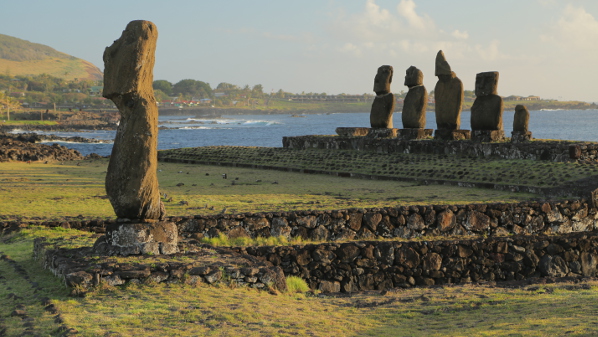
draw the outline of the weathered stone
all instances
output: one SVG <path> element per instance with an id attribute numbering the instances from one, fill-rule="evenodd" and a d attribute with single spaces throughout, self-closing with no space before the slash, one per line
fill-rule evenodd
<path id="1" fill-rule="evenodd" d="M 471 139 L 471 131 L 469 130 L 454 130 L 442 129 L 438 129 L 434 131 L 434 139 L 441 140 L 464 140 Z"/>
<path id="2" fill-rule="evenodd" d="M 283 271 L 280 267 L 276 266 L 274 267 L 261 269 L 259 279 L 262 283 L 279 291 L 284 292 L 287 290 L 286 279 Z"/>
<path id="3" fill-rule="evenodd" d="M 367 135 L 366 136 L 370 138 L 396 138 L 398 133 L 398 129 L 394 128 L 381 128 L 375 127 L 377 128 L 370 128 Z"/>
<path id="4" fill-rule="evenodd" d="M 428 93 L 423 85 L 423 73 L 417 67 L 412 66 L 406 70 L 405 85 L 409 87 L 409 90 L 405 98 L 402 111 L 402 116 L 403 128 L 409 128 L 420 129 L 425 127 L 426 123 L 426 110 L 428 97 Z"/>
<path id="5" fill-rule="evenodd" d="M 342 263 L 352 263 L 357 257 L 360 253 L 360 249 L 356 246 L 353 244 L 345 244 L 341 246 L 341 248 L 337 250 L 338 257 Z"/>
<path id="6" fill-rule="evenodd" d="M 409 229 L 418 230 L 422 230 L 426 228 L 423 218 L 417 213 L 412 213 L 407 219 L 407 226 Z"/>
<path id="7" fill-rule="evenodd" d="M 596 255 L 586 252 L 585 252 L 581 254 L 581 264 L 583 275 L 588 277 L 592 277 L 596 275 L 597 268 L 598 262 L 598 258 Z"/>
<path id="8" fill-rule="evenodd" d="M 109 224 L 106 229 L 105 241 L 110 246 L 118 247 L 123 255 L 130 255 L 142 253 L 149 254 L 156 254 L 156 248 L 155 243 L 161 243 L 160 249 L 164 250 L 165 245 L 173 245 L 169 248 L 170 254 L 174 253 L 179 250 L 177 248 L 178 238 L 178 229 L 175 223 L 171 222 L 150 222 L 146 223 L 119 223 Z M 123 249 L 130 249 L 130 252 L 125 253 Z"/>
<path id="9" fill-rule="evenodd" d="M 321 281 L 318 288 L 321 292 L 326 293 L 335 293 L 340 292 L 341 288 L 339 282 L 333 281 Z"/>
<path id="10" fill-rule="evenodd" d="M 431 137 L 432 135 L 434 130 L 432 129 L 427 129 L 417 128 L 419 129 L 405 128 L 407 129 L 403 129 L 399 130 L 399 134 L 398 137 L 403 140 L 424 139 L 432 138 Z"/>
<path id="11" fill-rule="evenodd" d="M 527 106 L 521 105 L 517 105 L 515 108 L 515 113 L 513 123 L 513 131 L 522 132 L 528 132 L 529 130 L 529 120 L 530 116 L 529 112 L 526 107 Z"/>
<path id="12" fill-rule="evenodd" d="M 315 241 L 325 241 L 329 239 L 330 235 L 330 233 L 328 229 L 327 230 L 325 226 L 320 225 L 311 231 L 310 235 L 310 239 L 314 240 Z"/>
<path id="13" fill-rule="evenodd" d="M 442 265 L 442 258 L 439 254 L 435 253 L 429 253 L 424 257 L 423 262 L 423 269 L 429 271 L 439 271 Z"/>
<path id="14" fill-rule="evenodd" d="M 438 228 L 443 232 L 445 232 L 451 230 L 456 224 L 456 218 L 453 212 L 449 210 L 440 213 L 437 217 Z"/>
<path id="15" fill-rule="evenodd" d="M 272 220 L 271 231 L 271 236 L 279 236 L 287 238 L 289 238 L 292 230 L 288 223 L 286 219 L 281 217 L 277 217 Z"/>
<path id="16" fill-rule="evenodd" d="M 486 231 L 490 229 L 490 218 L 486 215 L 477 211 L 471 211 L 468 215 L 465 225 L 466 229 L 471 231 L 482 232 Z"/>
<path id="17" fill-rule="evenodd" d="M 558 277 L 564 277 L 568 274 L 569 270 L 566 263 L 561 256 L 553 256 L 546 254 L 540 260 L 539 265 L 539 269 L 543 276 Z"/>
<path id="18" fill-rule="evenodd" d="M 119 110 L 121 117 L 114 142 L 106 177 L 106 191 L 116 214 L 119 218 L 140 219 L 162 219 L 165 214 L 164 207 L 160 199 L 157 176 L 157 157 L 158 113 L 153 90 L 153 68 L 155 61 L 155 50 L 158 33 L 155 25 L 148 21 L 133 21 L 128 24 L 121 37 L 105 50 L 103 58 L 105 64 L 103 96 L 113 101 Z"/>
<path id="19" fill-rule="evenodd" d="M 88 283 L 92 281 L 93 276 L 88 273 L 84 271 L 79 271 L 77 272 L 71 273 L 65 276 L 65 279 L 67 286 L 72 287 L 79 285 L 83 285 Z"/>
<path id="20" fill-rule="evenodd" d="M 471 138 L 473 141 L 480 142 L 494 142 L 503 140 L 505 136 L 504 135 L 504 131 L 502 130 L 473 130 L 471 133 Z"/>
<path id="21" fill-rule="evenodd" d="M 472 130 L 503 130 L 503 121 L 502 117 L 503 111 L 503 101 L 501 97 L 497 95 L 497 88 L 499 76 L 499 72 L 486 72 L 477 74 L 475 90 L 476 98 L 471 108 L 471 126 Z"/>
<path id="22" fill-rule="evenodd" d="M 223 274 L 221 270 L 219 269 L 216 270 L 216 271 L 210 274 L 204 276 L 204 280 L 205 279 L 207 283 L 212 284 L 219 281 L 222 278 Z"/>
<path id="23" fill-rule="evenodd" d="M 395 263 L 403 265 L 408 268 L 414 268 L 419 265 L 420 261 L 419 255 L 414 249 L 409 247 L 405 249 L 399 249 L 395 254 Z"/>
<path id="24" fill-rule="evenodd" d="M 438 130 L 460 130 L 460 117 L 464 95 L 464 91 L 462 82 L 451 69 L 441 49 L 437 54 L 435 75 L 439 78 L 434 90 L 435 104 L 435 113 Z"/>
<path id="25" fill-rule="evenodd" d="M 369 133 L 369 128 L 361 127 L 337 127 L 335 131 L 339 136 L 348 137 L 352 137 L 365 136 Z"/>
<path id="26" fill-rule="evenodd" d="M 390 85 L 392 81 L 393 73 L 393 67 L 388 65 L 384 65 L 379 67 L 374 80 L 374 91 L 377 95 L 372 105 L 370 117 L 370 123 L 372 128 L 393 128 L 392 115 L 394 110 L 395 100 L 393 95 L 390 90 Z"/>

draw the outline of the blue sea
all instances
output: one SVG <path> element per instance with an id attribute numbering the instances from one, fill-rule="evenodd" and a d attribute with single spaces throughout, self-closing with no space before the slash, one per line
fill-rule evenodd
<path id="1" fill-rule="evenodd" d="M 369 112 L 362 113 L 343 113 L 292 115 L 245 115 L 223 116 L 219 118 L 199 118 L 192 116 L 159 116 L 160 127 L 158 149 L 164 149 L 221 145 L 271 147 L 282 147 L 282 136 L 319 135 L 334 135 L 336 127 L 369 127 Z M 534 138 L 588 141 L 598 141 L 598 110 L 543 110 L 541 111 L 530 111 L 530 129 Z M 84 155 L 95 153 L 105 156 L 111 153 L 112 144 L 95 143 L 91 144 L 83 143 L 57 142 L 53 141 L 48 143 L 57 143 L 78 150 Z M 81 132 L 46 132 L 60 136 L 66 137 L 77 136 L 106 140 L 114 140 L 115 131 L 83 131 Z M 505 134 L 510 137 L 514 112 L 505 112 L 503 117 Z M 470 111 L 463 111 L 461 129 L 469 129 Z M 436 129 L 434 112 L 427 112 L 427 128 Z M 393 122 L 395 127 L 401 128 L 401 113 L 395 112 Z"/>

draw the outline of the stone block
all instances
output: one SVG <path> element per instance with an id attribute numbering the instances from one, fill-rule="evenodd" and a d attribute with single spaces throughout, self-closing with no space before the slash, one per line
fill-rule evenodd
<path id="1" fill-rule="evenodd" d="M 365 136 L 369 134 L 370 128 L 364 127 L 337 127 L 335 131 L 336 131 L 337 135 L 344 137 L 354 137 Z"/>
<path id="2" fill-rule="evenodd" d="M 439 140 L 466 140 L 471 139 L 471 131 L 469 130 L 457 130 L 441 129 L 437 129 L 434 133 L 434 139 Z"/>
<path id="3" fill-rule="evenodd" d="M 433 129 L 423 129 L 407 128 L 405 129 L 400 129 L 399 132 L 399 137 L 403 140 L 422 139 L 426 139 L 432 137 L 433 131 Z"/>
<path id="4" fill-rule="evenodd" d="M 399 129 L 393 128 L 370 128 L 367 137 L 374 138 L 396 138 L 398 133 Z"/>
<path id="5" fill-rule="evenodd" d="M 473 130 L 471 134 L 471 140 L 478 142 L 495 142 L 504 140 L 504 131 L 502 130 Z"/>
<path id="6" fill-rule="evenodd" d="M 516 131 L 512 131 L 511 136 L 511 142 L 515 143 L 528 142 L 532 139 L 532 133 L 528 131 L 526 132 Z"/>

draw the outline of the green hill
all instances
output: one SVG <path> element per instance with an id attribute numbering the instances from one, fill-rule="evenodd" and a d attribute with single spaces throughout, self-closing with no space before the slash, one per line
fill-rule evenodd
<path id="1" fill-rule="evenodd" d="M 78 79 L 101 80 L 103 75 L 100 69 L 89 62 L 58 51 L 48 46 L 27 41 L 6 35 L 0 34 L 0 72 L 14 76 L 23 75 L 33 75 L 46 74 L 61 78 L 68 80 Z"/>

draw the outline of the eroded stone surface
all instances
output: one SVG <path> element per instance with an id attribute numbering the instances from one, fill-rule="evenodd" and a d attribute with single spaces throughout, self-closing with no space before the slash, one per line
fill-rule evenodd
<path id="1" fill-rule="evenodd" d="M 380 66 L 374 80 L 374 91 L 377 95 L 372 105 L 370 117 L 370 123 L 372 128 L 392 128 L 393 126 L 392 115 L 394 110 L 395 102 L 394 96 L 390 91 L 390 85 L 392 81 L 393 71 L 392 66 L 386 65 Z"/>
<path id="2" fill-rule="evenodd" d="M 423 73 L 417 68 L 412 66 L 406 70 L 405 85 L 409 87 L 409 90 L 405 98 L 402 113 L 403 128 L 419 129 L 424 128 L 426 123 L 426 112 L 428 96 L 427 91 L 423 85 Z"/>
<path id="3" fill-rule="evenodd" d="M 492 130 L 503 130 L 503 121 L 502 117 L 503 109 L 503 101 L 501 97 L 497 95 L 497 88 L 499 72 L 486 72 L 477 74 L 475 91 L 476 93 L 476 99 L 471 108 L 471 118 L 472 138 L 474 140 L 477 130 L 491 131 Z"/>
<path id="4" fill-rule="evenodd" d="M 152 86 L 156 43 L 158 34 L 156 26 L 148 21 L 133 21 L 128 24 L 121 37 L 105 50 L 103 57 L 105 63 L 103 96 L 113 101 L 120 111 L 121 118 L 116 135 L 106 178 L 106 190 L 116 214 L 119 218 L 140 219 L 158 219 L 163 218 L 165 211 L 160 199 L 157 176 L 157 156 L 158 114 Z"/>
<path id="5" fill-rule="evenodd" d="M 517 105 L 515 109 L 515 113 L 513 123 L 513 131 L 522 132 L 528 132 L 529 130 L 529 121 L 530 115 L 528 109 L 523 105 Z"/>
<path id="6" fill-rule="evenodd" d="M 460 117 L 464 95 L 463 85 L 461 81 L 451 69 L 442 51 L 439 51 L 436 59 L 436 69 L 435 74 L 439 79 L 434 89 L 435 105 L 435 113 L 437 125 L 437 129 L 441 129 L 456 130 L 460 129 Z"/>

